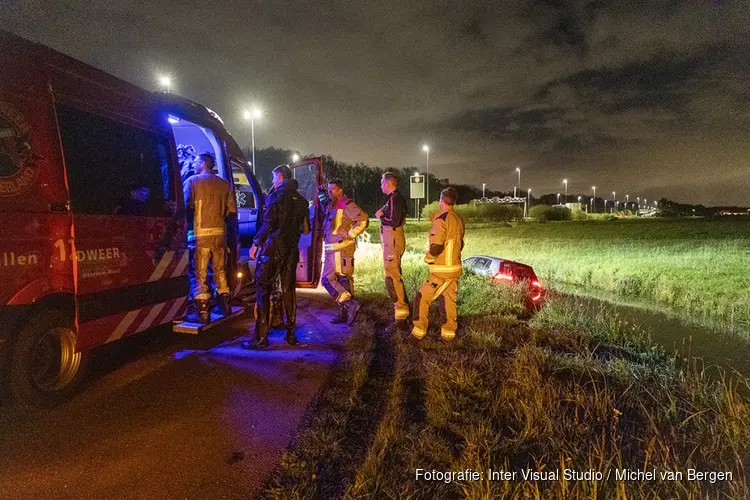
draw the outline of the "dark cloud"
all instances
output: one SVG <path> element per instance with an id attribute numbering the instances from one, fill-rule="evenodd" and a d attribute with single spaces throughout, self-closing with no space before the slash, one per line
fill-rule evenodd
<path id="1" fill-rule="evenodd" d="M 633 62 L 620 67 L 597 69 L 587 69 L 545 85 L 535 94 L 535 98 L 542 101 L 557 87 L 568 86 L 580 100 L 589 105 L 597 107 L 606 113 L 617 114 L 631 110 L 661 108 L 680 114 L 689 119 L 687 112 L 692 90 L 702 77 L 710 77 L 718 73 L 719 68 L 715 67 L 717 61 L 723 60 L 732 49 L 724 44 L 708 47 L 700 53 L 684 57 L 677 53 L 659 55 L 647 60 Z"/>
<path id="2" fill-rule="evenodd" d="M 261 146 L 275 145 L 312 153 L 330 153 L 342 160 L 389 166 L 423 165 L 422 142 L 431 143 L 431 171 L 459 182 L 496 183 L 495 188 L 513 187 L 512 165 L 523 165 L 523 183 L 538 192 L 558 191 L 560 179 L 569 177 L 571 190 L 596 186 L 651 198 L 695 196 L 702 203 L 750 203 L 745 184 L 719 182 L 749 172 L 750 94 L 746 83 L 750 77 L 750 2 L 712 2 L 580 0 L 468 1 L 427 0 L 420 2 L 244 2 L 239 0 L 174 2 L 129 0 L 107 3 L 28 0 L 0 3 L 0 23 L 7 29 L 76 57 L 145 88 L 155 89 L 157 73 L 171 73 L 175 78 L 174 90 L 219 112 L 240 143 L 249 143 L 249 128 L 241 119 L 243 108 L 255 103 L 266 109 L 262 122 L 256 123 L 256 142 Z M 685 178 L 703 189 L 687 188 Z"/>

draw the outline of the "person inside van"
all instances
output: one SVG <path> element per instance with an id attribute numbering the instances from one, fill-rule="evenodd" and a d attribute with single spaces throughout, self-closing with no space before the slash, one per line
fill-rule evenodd
<path id="1" fill-rule="evenodd" d="M 136 184 L 131 186 L 128 197 L 121 202 L 115 209 L 114 213 L 118 215 L 148 215 L 147 203 L 151 194 L 147 186 Z"/>

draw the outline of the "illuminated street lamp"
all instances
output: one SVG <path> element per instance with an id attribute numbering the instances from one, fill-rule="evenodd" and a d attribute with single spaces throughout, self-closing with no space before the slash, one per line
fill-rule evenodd
<path id="1" fill-rule="evenodd" d="M 426 191 L 426 205 L 430 204 L 429 203 L 429 152 L 430 148 L 427 144 L 423 144 L 422 150 L 426 153 L 426 187 L 425 185 Z"/>
<path id="2" fill-rule="evenodd" d="M 564 190 L 565 195 L 564 200 L 565 203 L 567 203 L 567 197 L 568 185 L 568 181 L 569 180 L 565 179 L 563 181 L 565 189 Z"/>
<path id="3" fill-rule="evenodd" d="M 613 210 L 616 210 L 616 195 L 615 191 L 612 192 L 613 196 Z"/>
<path id="4" fill-rule="evenodd" d="M 256 174 L 255 146 L 254 133 L 254 120 L 261 117 L 261 112 L 259 108 L 255 108 L 251 111 L 247 110 L 244 113 L 244 117 L 246 120 L 250 120 L 251 124 L 252 155 L 252 162 L 253 174 Z"/>
<path id="5" fill-rule="evenodd" d="M 483 183 L 482 188 L 482 198 L 485 198 L 486 183 Z"/>
<path id="6" fill-rule="evenodd" d="M 292 155 L 292 162 L 295 163 L 300 159 L 299 155 L 295 153 L 295 154 Z"/>
<path id="7" fill-rule="evenodd" d="M 557 203 L 559 206 L 560 202 L 560 198 L 561 194 L 559 193 L 557 193 Z"/>
<path id="8" fill-rule="evenodd" d="M 159 82 L 161 86 L 165 88 L 165 93 L 170 93 L 171 85 L 171 79 L 169 76 L 163 75 L 159 77 Z"/>

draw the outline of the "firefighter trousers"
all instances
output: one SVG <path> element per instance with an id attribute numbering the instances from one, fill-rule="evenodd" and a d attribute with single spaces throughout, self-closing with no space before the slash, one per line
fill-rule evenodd
<path id="1" fill-rule="evenodd" d="M 299 251 L 296 247 L 294 250 L 286 252 L 275 252 L 270 256 L 259 256 L 256 266 L 256 321 L 255 336 L 256 340 L 267 335 L 269 327 L 270 305 L 271 295 L 280 276 L 282 296 L 286 316 L 286 324 L 287 330 L 294 329 L 296 325 L 296 267 L 299 260 Z"/>
<path id="2" fill-rule="evenodd" d="M 230 294 L 225 269 L 226 249 L 225 245 L 213 247 L 189 246 L 189 273 L 191 294 L 194 300 L 206 301 L 211 297 L 208 282 L 208 267 L 210 262 L 213 273 L 214 284 L 218 294 Z"/>
<path id="3" fill-rule="evenodd" d="M 324 287 L 337 303 L 342 303 L 352 299 L 354 291 L 353 285 L 354 259 L 354 247 L 339 250 L 327 251 L 325 254 L 321 281 Z"/>
<path id="4" fill-rule="evenodd" d="M 394 318 L 397 320 L 403 320 L 408 318 L 409 314 L 409 304 L 402 278 L 401 259 L 405 250 L 405 239 L 403 226 L 395 228 L 381 225 L 380 232 L 380 236 L 383 253 L 383 261 L 386 291 L 394 304 Z"/>
<path id="5" fill-rule="evenodd" d="M 427 334 L 430 304 L 437 299 L 442 320 L 441 337 L 447 340 L 452 340 L 455 336 L 457 325 L 457 312 L 456 301 L 458 285 L 458 277 L 447 278 L 439 277 L 431 273 L 422 285 L 417 293 L 414 303 L 412 335 L 420 340 Z"/>

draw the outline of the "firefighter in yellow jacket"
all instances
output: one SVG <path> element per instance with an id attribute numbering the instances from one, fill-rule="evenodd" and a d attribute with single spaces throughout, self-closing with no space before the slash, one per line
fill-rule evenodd
<path id="1" fill-rule="evenodd" d="M 424 260 L 429 266 L 430 274 L 417 293 L 414 303 L 412 336 L 419 340 L 425 337 L 428 327 L 429 305 L 438 299 L 443 322 L 440 335 L 443 341 L 450 342 L 455 336 L 457 325 L 457 314 L 456 301 L 459 277 L 462 273 L 461 251 L 464 245 L 464 223 L 461 217 L 455 213 L 454 206 L 457 200 L 457 194 L 454 188 L 446 188 L 440 194 L 440 213 L 434 218 L 429 237 L 429 249 Z"/>
<path id="2" fill-rule="evenodd" d="M 354 299 L 353 285 L 354 257 L 356 246 L 355 238 L 365 230 L 369 223 L 368 215 L 352 200 L 343 195 L 343 183 L 338 179 L 333 179 L 328 183 L 327 190 L 319 189 L 318 195 L 324 214 L 324 262 L 321 282 L 330 295 L 335 299 L 339 308 L 339 315 L 333 318 L 332 323 L 346 323 L 350 325 L 354 322 L 361 305 Z"/>

